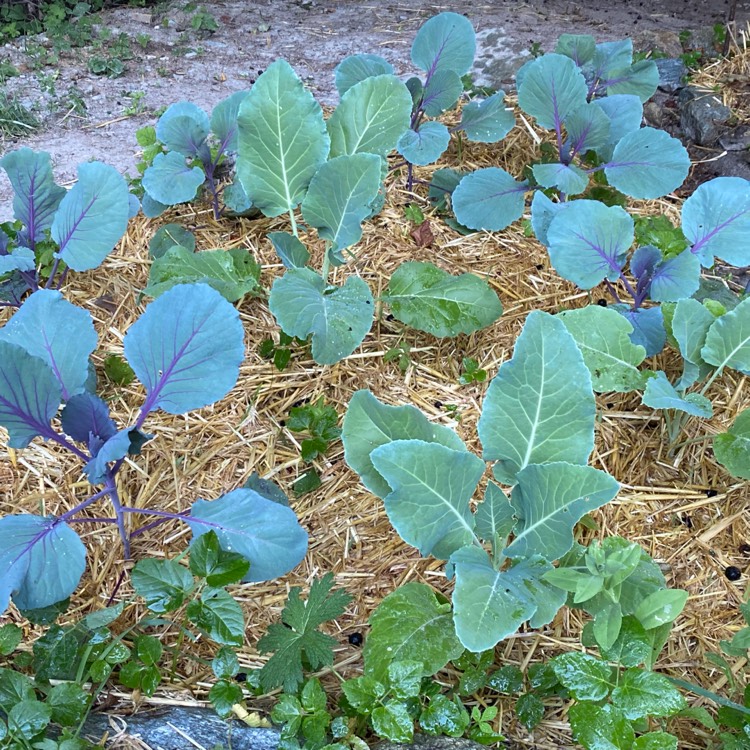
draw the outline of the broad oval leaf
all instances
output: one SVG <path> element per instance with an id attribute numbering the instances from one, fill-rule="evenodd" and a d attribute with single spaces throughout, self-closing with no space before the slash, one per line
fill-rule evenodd
<path id="1" fill-rule="evenodd" d="M 645 347 L 647 358 L 662 351 L 666 342 L 666 334 L 661 307 L 631 309 L 625 304 L 610 305 L 610 309 L 614 310 L 626 318 L 630 323 L 633 329 L 630 337 L 633 344 Z"/>
<path id="2" fill-rule="evenodd" d="M 69 302 L 57 291 L 41 289 L 29 296 L 21 307 L 0 330 L 0 340 L 20 346 L 33 356 L 42 359 L 50 368 L 60 384 L 62 399 L 67 400 L 76 394 L 84 391 L 89 371 L 89 356 L 97 346 L 97 336 L 90 314 Z"/>
<path id="3" fill-rule="evenodd" d="M 51 227 L 51 235 L 60 248 L 56 255 L 75 271 L 84 271 L 97 267 L 111 251 L 126 231 L 129 214 L 128 186 L 122 176 L 112 167 L 99 162 L 82 163 L 78 167 L 78 180 L 61 201 Z"/>
<path id="4" fill-rule="evenodd" d="M 170 223 L 159 228 L 149 242 L 149 253 L 152 258 L 157 258 L 161 257 L 171 248 L 178 245 L 194 252 L 196 244 L 195 235 L 179 224 L 174 223 Z"/>
<path id="5" fill-rule="evenodd" d="M 591 66 L 594 85 L 602 83 L 615 71 L 626 69 L 631 66 L 633 57 L 633 43 L 631 39 L 626 39 L 596 44 Z"/>
<path id="6" fill-rule="evenodd" d="M 152 197 L 145 191 L 141 203 L 141 209 L 146 217 L 151 218 L 156 218 L 169 208 L 169 205 L 161 203 Z"/>
<path id="7" fill-rule="evenodd" d="M 13 205 L 14 216 L 26 227 L 31 245 L 45 238 L 45 232 L 52 224 L 55 212 L 66 193 L 65 189 L 55 184 L 52 171 L 50 154 L 46 152 L 36 152 L 26 147 L 8 153 L 0 159 L 0 165 L 6 172 L 14 190 Z"/>
<path id="8" fill-rule="evenodd" d="M 582 193 L 588 187 L 589 177 L 585 171 L 575 165 L 567 165 L 560 163 L 535 164 L 532 169 L 535 179 L 541 186 L 549 188 L 556 187 L 563 193 L 567 195 L 574 195 Z"/>
<path id="9" fill-rule="evenodd" d="M 250 569 L 243 581 L 258 582 L 277 578 L 287 573 L 299 564 L 307 552 L 308 534 L 300 525 L 295 514 L 290 508 L 268 499 L 249 489 L 237 489 L 213 501 L 199 500 L 193 504 L 190 514 L 185 519 L 196 539 L 211 529 L 216 533 L 223 550 L 240 554 L 250 562 Z"/>
<path id="10" fill-rule="evenodd" d="M 348 90 L 360 82 L 371 77 L 393 74 L 394 70 L 392 65 L 380 56 L 372 54 L 356 54 L 344 58 L 336 67 L 334 72 L 335 78 L 335 85 L 341 98 Z"/>
<path id="11" fill-rule="evenodd" d="M 204 284 L 175 286 L 152 303 L 126 333 L 124 340 L 125 357 L 146 389 L 147 397 L 142 409 L 142 415 L 158 407 L 171 414 L 179 414 L 208 405 L 221 398 L 235 385 L 244 355 L 244 333 L 237 310 L 217 292 Z"/>
<path id="12" fill-rule="evenodd" d="M 437 117 L 445 111 L 454 107 L 463 91 L 463 85 L 460 76 L 452 70 L 444 69 L 436 72 L 430 77 L 423 89 L 420 106 L 428 117 Z"/>
<path id="13" fill-rule="evenodd" d="M 464 648 L 456 636 L 450 603 L 444 601 L 425 583 L 411 582 L 403 585 L 387 596 L 374 611 L 369 620 L 371 631 L 364 648 L 365 674 L 381 682 L 386 681 L 390 664 L 403 661 L 418 662 L 422 664 L 423 676 L 432 676 L 450 661 L 460 656 Z"/>
<path id="14" fill-rule="evenodd" d="M 648 716 L 663 717 L 674 715 L 686 707 L 686 701 L 679 691 L 666 676 L 647 670 L 636 668 L 626 669 L 617 685 L 612 692 L 611 698 L 613 705 L 617 706 L 630 721 L 642 719 Z"/>
<path id="15" fill-rule="evenodd" d="M 688 382 L 687 374 L 690 368 L 686 367 L 678 387 L 685 390 L 696 379 L 706 377 L 711 369 L 702 358 L 701 351 L 704 345 L 708 331 L 716 319 L 706 306 L 694 299 L 683 299 L 676 304 L 672 321 L 672 334 L 677 342 L 681 354 L 686 364 L 691 364 L 695 366 L 693 373 L 696 377 Z"/>
<path id="16" fill-rule="evenodd" d="M 252 211 L 253 205 L 246 193 L 240 181 L 236 179 L 231 183 L 226 185 L 222 193 L 222 197 L 228 216 L 236 215 L 241 216 L 247 214 Z"/>
<path id="17" fill-rule="evenodd" d="M 589 289 L 602 282 L 606 278 L 615 278 L 619 276 L 634 238 L 634 223 L 629 214 L 619 206 L 607 206 L 598 201 L 586 200 L 576 200 L 552 220 L 547 231 L 547 239 L 550 258 L 555 269 L 560 275 L 584 289 Z"/>
<path id="18" fill-rule="evenodd" d="M 609 142 L 611 125 L 609 118 L 605 112 L 594 103 L 587 103 L 575 110 L 566 118 L 564 123 L 568 138 L 566 144 L 571 157 L 580 154 L 584 154 L 590 150 L 597 151 Z"/>
<path id="19" fill-rule="evenodd" d="M 238 145 L 238 127 L 237 120 L 240 106 L 249 92 L 239 90 L 217 104 L 212 111 L 210 122 L 211 130 L 219 141 L 219 153 L 236 153 Z"/>
<path id="20" fill-rule="evenodd" d="M 462 644 L 470 651 L 479 652 L 492 648 L 501 640 L 516 632 L 522 623 L 532 618 L 542 608 L 546 609 L 550 619 L 565 601 L 565 593 L 544 582 L 541 577 L 553 567 L 548 562 L 537 556 L 527 559 L 504 571 L 495 571 L 486 552 L 478 546 L 463 547 L 452 555 L 451 561 L 455 568 L 456 583 L 453 596 L 454 618 L 457 634 Z"/>
<path id="21" fill-rule="evenodd" d="M 35 436 L 43 435 L 48 438 L 53 431 L 50 425 L 50 421 L 57 411 L 62 399 L 61 386 L 52 369 L 46 362 L 38 357 L 32 356 L 23 348 L 16 344 L 0 341 L 0 423 L 9 433 L 8 447 L 13 448 L 25 448 Z"/>
<path id="22" fill-rule="evenodd" d="M 673 622 L 683 610 L 688 598 L 688 592 L 680 589 L 668 589 L 664 588 L 656 591 L 643 598 L 634 611 L 634 615 L 647 631 Z"/>
<path id="23" fill-rule="evenodd" d="M 53 518 L 24 514 L 6 516 L 0 519 L 0 601 L 0 611 L 6 611 L 10 594 L 17 607 L 24 610 L 38 609 L 50 606 L 68 598 L 76 588 L 85 569 L 85 548 L 79 537 L 68 525 Z"/>
<path id="24" fill-rule="evenodd" d="M 652 300 L 662 302 L 675 302 L 689 297 L 698 290 L 700 282 L 700 260 L 687 249 L 679 254 L 657 264 L 653 272 L 649 295 Z"/>
<path id="25" fill-rule="evenodd" d="M 347 154 L 364 153 L 377 154 L 384 157 L 395 148 L 401 135 L 409 128 L 411 109 L 411 96 L 405 85 L 393 75 L 381 75 L 367 78 L 349 88 L 326 124 L 331 143 L 330 158 Z"/>
<path id="26" fill-rule="evenodd" d="M 162 115 L 156 125 L 156 138 L 171 150 L 187 157 L 197 157 L 201 152 L 209 132 L 210 123 L 207 114 L 198 106 L 188 101 L 182 101 L 171 105 Z"/>
<path id="27" fill-rule="evenodd" d="M 607 179 L 612 186 L 629 196 L 636 198 L 649 199 L 661 197 L 673 191 L 683 183 L 689 171 L 690 160 L 686 150 L 679 140 L 670 136 L 664 131 L 646 127 L 625 135 L 615 146 L 611 160 L 603 166 Z"/>
<path id="28" fill-rule="evenodd" d="M 614 146 L 627 134 L 640 129 L 643 117 L 643 104 L 637 96 L 621 94 L 604 97 L 594 100 L 593 105 L 599 108 L 607 117 L 610 123 L 608 140 L 606 144 L 598 149 L 598 155 L 607 160 L 611 159 Z"/>
<path id="29" fill-rule="evenodd" d="M 656 376 L 648 379 L 642 400 L 645 405 L 656 409 L 669 409 L 681 411 L 694 416 L 709 418 L 713 415 L 713 408 L 709 399 L 697 393 L 679 394 L 672 384 L 668 381 L 665 372 L 658 371 Z"/>
<path id="30" fill-rule="evenodd" d="M 713 446 L 714 454 L 718 462 L 734 476 L 743 479 L 750 479 L 750 409 L 745 409 L 737 417 L 728 431 L 716 435 L 713 440 Z"/>
<path id="31" fill-rule="evenodd" d="M 440 444 L 455 451 L 466 451 L 466 447 L 454 431 L 442 425 L 429 422 L 422 412 L 410 405 L 392 406 L 381 403 L 369 390 L 361 390 L 354 393 L 349 403 L 342 427 L 342 437 L 346 462 L 360 477 L 365 488 L 382 499 L 391 492 L 392 488 L 373 465 L 370 457 L 373 449 L 397 440 L 414 440 Z"/>
<path id="32" fill-rule="evenodd" d="M 495 167 L 477 169 L 463 178 L 453 193 L 453 207 L 458 221 L 469 228 L 497 231 L 505 228 L 523 215 L 526 192 L 529 188 L 527 182 L 518 182 L 505 170 Z"/>
<path id="33" fill-rule="evenodd" d="M 731 367 L 746 374 L 750 374 L 750 298 L 744 300 L 733 310 L 723 315 L 710 327 L 706 336 L 706 340 L 701 352 L 704 361 L 718 368 Z"/>
<path id="34" fill-rule="evenodd" d="M 422 166 L 434 163 L 443 153 L 447 149 L 450 139 L 450 134 L 447 127 L 443 123 L 435 121 L 429 121 L 420 125 L 418 130 L 409 129 L 404 132 L 398 140 L 397 147 L 400 154 L 410 163 Z"/>
<path id="35" fill-rule="evenodd" d="M 410 326 L 438 337 L 456 336 L 461 333 L 470 333 L 486 327 L 499 318 L 502 313 L 502 306 L 497 296 L 483 279 L 468 273 L 454 276 L 430 263 L 412 261 L 401 264 L 391 278 L 382 300 L 388 304 L 396 318 Z"/>
<path id="36" fill-rule="evenodd" d="M 483 541 L 492 543 L 494 553 L 498 543 L 503 546 L 516 523 L 514 511 L 509 499 L 496 483 L 490 482 L 487 487 L 484 499 L 477 507 L 475 514 L 476 533 Z"/>
<path id="37" fill-rule="evenodd" d="M 547 313 L 532 311 L 527 318 L 523 330 L 517 340 L 512 359 L 503 363 L 487 391 L 478 427 L 485 460 L 496 461 L 493 472 L 500 483 L 515 484 L 517 472 L 529 464 L 563 461 L 575 464 L 586 464 L 593 447 L 595 407 L 590 375 L 574 339 L 567 331 L 563 323 Z"/>
<path id="38" fill-rule="evenodd" d="M 239 143 L 236 167 L 238 176 L 250 200 L 264 215 L 273 217 L 295 209 L 304 197 L 311 179 L 328 155 L 330 144 L 321 108 L 288 63 L 282 58 L 270 65 L 257 80 L 240 106 L 238 118 L 239 130 Z"/>
<path id="39" fill-rule="evenodd" d="M 535 118 L 540 126 L 560 131 L 563 123 L 571 113 L 586 104 L 587 86 L 583 75 L 572 59 L 566 56 L 553 53 L 548 53 L 524 65 L 522 78 L 518 82 L 518 103 L 522 110 Z"/>
<path id="40" fill-rule="evenodd" d="M 471 101 L 462 108 L 462 118 L 459 128 L 463 129 L 469 139 L 476 142 L 492 143 L 502 140 L 515 125 L 515 120 L 512 110 L 505 108 L 505 92 L 499 91 L 481 101 Z"/>
<path id="41" fill-rule="evenodd" d="M 548 241 L 547 232 L 552 221 L 559 212 L 573 204 L 566 202 L 553 202 L 540 190 L 536 190 L 534 194 L 531 205 L 531 222 L 533 231 L 537 238 L 542 244 L 547 245 Z"/>
<path id="42" fill-rule="evenodd" d="M 331 251 L 335 253 L 358 242 L 362 235 L 361 222 L 371 213 L 370 205 L 377 196 L 381 182 L 381 157 L 367 152 L 336 157 L 323 164 L 313 177 L 302 205 L 302 214 L 306 222 L 317 229 L 320 236 L 332 243 Z"/>
<path id="43" fill-rule="evenodd" d="M 34 270 L 36 265 L 35 254 L 29 247 L 17 247 L 12 250 L 6 255 L 0 254 L 0 277 L 15 270 L 26 272 Z"/>
<path id="44" fill-rule="evenodd" d="M 574 738 L 584 747 L 597 748 L 604 750 L 631 750 L 634 746 L 635 734 L 632 724 L 625 717 L 619 709 L 610 704 L 599 705 L 586 701 L 582 701 L 571 706 L 569 713 L 569 719 Z"/>
<path id="45" fill-rule="evenodd" d="M 594 36 L 583 34 L 579 35 L 566 33 L 561 35 L 558 39 L 554 52 L 571 58 L 579 67 L 584 65 L 592 60 L 595 52 L 596 46 Z"/>
<path id="46" fill-rule="evenodd" d="M 363 280 L 355 276 L 348 276 L 343 287 L 336 287 L 330 290 L 320 276 L 307 267 L 288 270 L 282 277 L 275 279 L 269 298 L 269 308 L 285 333 L 303 339 L 312 334 L 312 356 L 320 364 L 333 364 L 350 355 L 361 343 L 372 326 L 373 314 L 373 299 L 369 288 Z"/>
<path id="47" fill-rule="evenodd" d="M 438 71 L 451 70 L 460 76 L 468 72 L 474 61 L 476 46 L 475 34 L 471 22 L 464 16 L 451 12 L 443 12 L 431 18 L 421 26 L 414 39 L 411 50 L 411 61 L 419 68 L 427 72 L 427 80 Z"/>
<path id="48" fill-rule="evenodd" d="M 715 255 L 733 265 L 742 266 L 750 263 L 750 181 L 737 177 L 720 177 L 699 186 L 682 206 L 682 230 L 692 246 L 690 251 L 699 258 L 702 266 L 712 267 Z"/>
<path id="49" fill-rule="evenodd" d="M 286 232 L 268 232 L 267 237 L 271 242 L 277 254 L 286 268 L 304 268 L 308 263 L 310 259 L 310 253 L 302 242 L 296 237 L 290 233 Z"/>
<path id="50" fill-rule="evenodd" d="M 599 659 L 587 654 L 573 652 L 562 654 L 551 660 L 551 665 L 560 683 L 569 690 L 574 698 L 580 701 L 600 701 L 607 697 L 615 684 L 612 667 Z"/>
<path id="51" fill-rule="evenodd" d="M 600 82 L 599 87 L 606 87 L 607 95 L 636 95 L 642 103 L 651 98 L 659 87 L 660 75 L 656 63 L 652 60 L 639 60 L 630 66 L 619 70 L 613 70 L 609 72 L 606 79 Z"/>
<path id="52" fill-rule="evenodd" d="M 475 541 L 473 515 L 468 504 L 485 469 L 484 463 L 476 456 L 465 450 L 456 451 L 439 444 L 413 440 L 398 440 L 376 447 L 369 456 L 375 469 L 393 490 L 383 500 L 390 521 L 404 541 L 420 550 L 423 556 L 432 555 L 440 559 L 448 559 L 454 551 Z"/>
<path id="53" fill-rule="evenodd" d="M 98 397 L 89 393 L 81 393 L 71 398 L 65 405 L 61 413 L 61 424 L 63 431 L 77 442 L 88 443 L 91 435 L 103 441 L 107 440 L 115 435 L 117 431 L 116 427 L 109 414 L 109 410 L 106 404 Z"/>
<path id="54" fill-rule="evenodd" d="M 612 500 L 619 490 L 619 484 L 608 474 L 589 466 L 575 465 L 563 462 L 554 462 L 538 465 L 529 465 L 517 473 L 517 482 L 511 494 L 511 504 L 518 520 L 513 541 L 502 553 L 510 558 L 524 558 L 539 554 L 547 560 L 558 560 L 574 545 L 573 528 L 583 515 L 597 509 Z"/>
<path id="55" fill-rule="evenodd" d="M 197 166 L 190 167 L 186 163 L 184 156 L 175 151 L 164 154 L 157 154 L 151 166 L 146 169 L 142 179 L 143 187 L 152 198 L 165 205 L 174 205 L 192 200 L 196 196 L 198 189 L 205 181 L 205 174 L 201 168 Z"/>
<path id="56" fill-rule="evenodd" d="M 584 308 L 562 312 L 557 316 L 564 324 L 573 337 L 591 374 L 594 392 L 627 392 L 644 387 L 645 377 L 637 368 L 647 354 L 642 346 L 633 344 L 629 336 L 633 329 L 626 319 L 615 311 L 595 305 L 591 305 Z"/>

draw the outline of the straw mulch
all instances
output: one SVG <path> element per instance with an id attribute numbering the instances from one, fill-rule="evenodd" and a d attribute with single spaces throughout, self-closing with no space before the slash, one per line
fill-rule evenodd
<path id="1" fill-rule="evenodd" d="M 557 277 L 543 247 L 525 235 L 519 223 L 501 232 L 459 236 L 436 218 L 430 218 L 435 240 L 431 247 L 417 247 L 402 207 L 413 200 L 429 213 L 422 187 L 407 195 L 402 174 L 391 176 L 385 210 L 365 226 L 356 262 L 336 271 L 337 282 L 356 272 L 379 294 L 401 261 L 429 260 L 453 273 L 471 272 L 487 279 L 506 308 L 498 323 L 476 334 L 440 341 L 380 315 L 359 351 L 336 366 L 321 367 L 299 353 L 281 374 L 257 354 L 260 341 L 278 331 L 263 299 L 248 299 L 237 305 L 246 330 L 247 355 L 237 386 L 219 404 L 184 416 L 152 415 L 145 427 L 156 436 L 139 457 L 127 461 L 119 477 L 123 500 L 130 505 L 184 512 L 198 498 L 212 499 L 239 486 L 253 470 L 287 489 L 304 468 L 299 457 L 298 437 L 283 427 L 291 407 L 323 396 L 342 415 L 354 391 L 367 387 L 388 404 L 414 404 L 437 422 L 454 427 L 472 450 L 482 454 L 475 430 L 486 385 L 459 386 L 461 357 L 474 357 L 491 377 L 510 355 L 527 313 L 535 308 L 551 311 L 581 306 L 606 295 L 595 289 L 591 296 Z M 747 572 L 748 558 L 741 545 L 750 541 L 747 484 L 733 480 L 713 459 L 710 436 L 726 429 L 748 402 L 744 376 L 731 371 L 710 392 L 716 415 L 711 421 L 692 419 L 675 454 L 670 454 L 662 415 L 642 406 L 637 395 L 605 394 L 599 398 L 600 416 L 592 465 L 609 472 L 623 484 L 617 499 L 595 515 L 599 537 L 617 534 L 640 543 L 661 566 L 671 586 L 687 588 L 691 596 L 660 659 L 659 669 L 719 692 L 727 691 L 726 678 L 703 658 L 742 625 L 738 610 L 747 578 L 731 584 L 722 573 L 729 564 Z M 254 647 L 268 624 L 277 619 L 290 586 L 308 587 L 312 578 L 330 571 L 353 598 L 347 612 L 330 630 L 339 640 L 335 671 L 353 676 L 361 666 L 361 651 L 347 643 L 348 634 L 365 630 L 368 617 L 383 598 L 406 581 L 419 580 L 448 591 L 439 561 L 423 559 L 392 530 L 380 501 L 366 491 L 344 461 L 340 442 L 317 465 L 324 481 L 319 491 L 293 500 L 293 506 L 311 539 L 307 559 L 283 580 L 233 588 L 245 609 L 249 630 L 239 659 L 246 670 L 264 663 Z M 144 307 L 135 302 L 149 275 L 148 242 L 160 224 L 176 220 L 196 233 L 199 249 L 245 247 L 262 263 L 265 288 L 283 271 L 266 237 L 268 231 L 289 229 L 285 219 L 214 221 L 207 205 L 182 206 L 156 221 L 136 217 L 118 248 L 100 270 L 70 277 L 66 297 L 91 312 L 100 334 L 97 367 L 108 353 L 121 352 L 123 335 Z M 0 513 L 37 512 L 59 515 L 91 494 L 77 463 L 53 445 L 37 441 L 16 455 L 0 449 Z M 83 523 L 77 526 L 89 550 L 88 569 L 67 616 L 72 619 L 106 604 L 126 563 L 115 527 Z M 108 702 L 125 715 L 139 705 L 203 702 L 212 679 L 210 668 L 193 657 L 211 658 L 212 647 L 200 640 L 178 659 L 175 679 L 149 701 L 114 687 Z M 497 646 L 497 664 L 527 665 L 568 649 L 579 649 L 584 617 L 564 609 L 548 627 L 536 632 L 523 631 Z M 522 119 L 502 144 L 463 144 L 460 156 L 454 142 L 441 164 L 469 169 L 498 164 L 517 176 L 538 151 L 538 135 Z M 551 704 L 541 725 L 531 734 L 516 721 L 509 701 L 500 701 L 502 731 L 520 747 L 555 748 L 571 745 L 564 704 Z M 747 87 L 750 53 L 744 48 L 730 60 L 715 63 L 699 75 L 700 82 L 719 81 L 738 118 L 747 120 L 750 109 Z M 171 557 L 185 550 L 190 534 L 183 525 L 168 523 L 133 540 L 133 556 Z M 118 422 L 132 423 L 144 395 L 139 384 L 123 389 L 111 387 L 100 377 Z M 680 200 L 671 197 L 633 204 L 634 211 L 678 216 Z M 412 364 L 405 374 L 382 358 L 386 351 L 402 343 L 410 344 Z M 676 724 L 683 748 L 705 747 L 702 729 Z M 679 370 L 679 358 L 667 350 L 653 364 L 673 375 Z M 144 612 L 135 606 L 117 624 L 125 628 Z M 118 601 L 131 595 L 127 578 L 114 597 Z M 162 634 L 167 648 L 177 643 L 175 628 Z M 319 257 L 323 247 L 311 237 L 307 239 Z M 129 517 L 133 529 L 150 519 Z M 333 691 L 338 683 L 330 673 L 324 678 Z M 431 169 L 419 169 L 416 176 L 428 180 Z M 742 683 L 744 661 L 735 664 Z"/>

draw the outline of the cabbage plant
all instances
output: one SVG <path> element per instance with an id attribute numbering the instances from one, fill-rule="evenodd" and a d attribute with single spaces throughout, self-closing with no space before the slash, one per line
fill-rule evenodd
<path id="1" fill-rule="evenodd" d="M 149 415 L 159 409 L 170 414 L 183 414 L 216 402 L 235 385 L 244 355 L 243 329 L 237 311 L 216 291 L 203 284 L 175 286 L 149 305 L 124 336 L 124 355 L 146 392 L 138 415 L 131 423 L 119 428 L 111 418 L 107 403 L 95 393 L 89 360 L 98 340 L 90 314 L 65 300 L 58 291 L 43 289 L 35 291 L 0 331 L 0 425 L 8 431 L 8 449 L 23 449 L 37 437 L 54 442 L 78 458 L 89 484 L 100 488 L 76 506 L 59 516 L 24 513 L 0 517 L 0 611 L 5 611 L 11 598 L 22 611 L 44 608 L 65 600 L 75 590 L 85 569 L 86 550 L 73 525 L 93 522 L 115 524 L 120 531 L 125 558 L 130 558 L 130 539 L 140 532 L 127 533 L 126 516 L 134 515 L 187 522 L 195 538 L 214 530 L 222 547 L 250 560 L 250 569 L 243 581 L 261 581 L 284 574 L 299 563 L 307 548 L 307 536 L 290 508 L 249 488 L 237 489 L 215 500 L 198 500 L 185 513 L 171 513 L 155 508 L 129 507 L 120 500 L 116 479 L 126 457 L 136 455 L 153 436 L 141 431 Z M 89 507 L 107 499 L 113 509 L 113 517 L 89 517 Z"/>

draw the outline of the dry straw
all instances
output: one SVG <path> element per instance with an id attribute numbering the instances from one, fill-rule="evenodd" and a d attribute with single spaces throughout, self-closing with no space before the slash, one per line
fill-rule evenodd
<path id="1" fill-rule="evenodd" d="M 601 295 L 582 293 L 554 273 L 543 246 L 525 235 L 520 222 L 501 232 L 459 236 L 425 209 L 436 239 L 430 247 L 417 247 L 402 208 L 411 201 L 425 207 L 423 185 L 407 194 L 403 174 L 393 174 L 384 211 L 365 225 L 356 261 L 335 274 L 340 282 L 346 273 L 359 273 L 378 294 L 401 261 L 427 259 L 453 273 L 470 272 L 485 277 L 504 303 L 505 313 L 495 325 L 474 335 L 442 340 L 408 329 L 381 313 L 361 348 L 340 364 L 324 368 L 298 354 L 282 374 L 257 354 L 261 340 L 278 332 L 264 299 L 248 299 L 237 305 L 246 330 L 247 355 L 236 388 L 217 405 L 185 416 L 152 415 L 145 428 L 157 437 L 122 468 L 120 488 L 128 505 L 180 512 L 198 498 L 212 499 L 239 486 L 253 470 L 278 482 L 286 491 L 303 470 L 296 436 L 283 427 L 291 407 L 324 396 L 342 415 L 354 391 L 366 387 L 386 403 L 413 403 L 436 422 L 454 427 L 472 450 L 481 452 L 475 430 L 486 385 L 459 386 L 461 357 L 474 357 L 491 377 L 510 355 L 527 313 L 534 308 L 551 312 L 587 304 Z M 685 434 L 685 444 L 671 455 L 662 415 L 641 405 L 637 395 L 606 394 L 598 398 L 597 444 L 592 463 L 624 483 L 617 500 L 596 514 L 597 538 L 617 534 L 640 543 L 661 566 L 670 585 L 687 589 L 691 597 L 659 662 L 659 669 L 719 692 L 727 689 L 725 677 L 703 658 L 742 625 L 737 609 L 747 578 L 731 584 L 722 573 L 730 563 L 746 572 L 749 559 L 738 549 L 750 539 L 747 485 L 732 479 L 714 460 L 709 437 L 725 429 L 748 403 L 744 376 L 733 371 L 714 384 L 710 393 L 717 414 L 712 421 L 693 419 Z M 317 464 L 323 480 L 321 489 L 292 502 L 311 539 L 306 561 L 283 580 L 235 587 L 232 592 L 244 605 L 249 630 L 239 658 L 245 670 L 264 663 L 254 647 L 267 625 L 277 619 L 290 586 L 308 587 L 312 578 L 331 570 L 354 599 L 345 614 L 330 630 L 341 642 L 336 655 L 336 671 L 348 677 L 361 669 L 360 652 L 346 642 L 348 633 L 366 630 L 367 617 L 384 597 L 406 581 L 421 581 L 448 591 L 439 561 L 421 559 L 391 528 L 380 501 L 368 493 L 345 464 L 340 442 Z M 123 335 L 142 310 L 137 293 L 146 286 L 149 266 L 148 243 L 159 225 L 175 220 L 195 232 L 199 249 L 245 247 L 263 266 L 264 287 L 283 271 L 266 237 L 268 231 L 288 229 L 285 219 L 214 219 L 207 205 L 180 206 L 158 220 L 133 219 L 126 236 L 101 270 L 72 276 L 65 288 L 69 299 L 92 313 L 101 339 L 95 362 L 118 423 L 131 423 L 143 396 L 139 385 L 119 389 L 107 383 L 100 367 L 107 353 L 121 353 Z M 37 441 L 21 452 L 0 451 L 0 513 L 37 512 L 61 514 L 91 493 L 77 462 L 55 446 Z M 115 527 L 77 526 L 88 548 L 88 569 L 67 616 L 72 619 L 106 604 L 128 562 L 124 561 Z M 174 680 L 150 700 L 116 688 L 106 704 L 125 715 L 139 706 L 205 702 L 211 671 L 200 659 L 211 658 L 214 648 L 200 640 L 178 655 Z M 537 632 L 521 632 L 498 645 L 497 664 L 527 665 L 579 647 L 584 617 L 564 609 L 549 626 Z M 500 145 L 453 144 L 440 164 L 469 169 L 499 164 L 517 177 L 538 152 L 539 135 L 519 118 L 519 124 Z M 697 76 L 698 83 L 718 85 L 740 119 L 748 122 L 748 74 L 750 55 L 742 36 L 738 55 L 712 64 Z M 564 704 L 552 705 L 532 737 L 516 721 L 509 702 L 501 701 L 502 730 L 520 747 L 558 748 L 571 745 Z M 171 523 L 134 538 L 133 556 L 167 558 L 183 551 L 190 537 L 184 526 Z M 658 201 L 632 203 L 634 212 L 678 214 L 680 199 L 670 196 Z M 412 363 L 405 375 L 382 354 L 401 343 L 410 344 Z M 687 725 L 679 727 L 681 748 L 704 747 L 701 731 Z M 669 350 L 658 357 L 657 365 L 673 375 L 679 368 L 678 358 Z M 179 634 L 174 627 L 161 636 L 166 648 L 175 646 Z M 124 627 L 145 613 L 131 609 L 118 625 Z M 114 599 L 123 600 L 132 594 L 126 579 Z M 429 180 L 431 168 L 417 169 L 419 180 Z M 323 679 L 334 691 L 338 681 L 329 674 Z M 130 515 L 132 528 L 149 520 Z M 323 247 L 305 237 L 318 255 Z"/>

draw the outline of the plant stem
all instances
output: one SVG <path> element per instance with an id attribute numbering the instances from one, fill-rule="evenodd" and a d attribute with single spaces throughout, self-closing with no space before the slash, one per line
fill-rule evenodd
<path id="1" fill-rule="evenodd" d="M 60 257 L 55 258 L 50 274 L 46 283 L 45 288 L 48 289 L 52 288 L 53 282 L 54 282 L 54 278 L 57 273 L 58 268 L 60 263 Z"/>
<path id="2" fill-rule="evenodd" d="M 609 280 L 605 278 L 605 284 L 609 292 L 612 296 L 616 303 L 621 303 L 621 299 L 615 288 Z"/>
<path id="3" fill-rule="evenodd" d="M 206 170 L 206 177 L 208 184 L 208 186 L 212 196 L 212 203 L 215 220 L 219 220 L 221 216 L 221 211 L 219 205 L 217 188 L 213 173 L 214 165 L 212 162 Z"/>
<path id="4" fill-rule="evenodd" d="M 80 519 L 73 519 L 72 517 L 93 503 L 109 494 L 109 488 L 106 488 L 98 492 L 81 503 L 58 518 L 58 520 L 64 522 L 77 521 Z"/>
<path id="5" fill-rule="evenodd" d="M 140 535 L 161 524 L 174 519 L 168 518 L 161 518 L 135 530 L 131 534 L 131 539 L 136 536 Z M 188 511 L 183 512 L 183 517 L 189 515 Z M 128 509 L 125 509 L 127 513 Z"/>
<path id="6" fill-rule="evenodd" d="M 107 478 L 107 487 L 109 491 L 110 500 L 114 508 L 117 524 L 123 544 L 124 552 L 124 557 L 127 561 L 131 559 L 130 539 L 125 527 L 123 506 L 121 505 L 115 482 L 113 471 L 108 471 Z"/>
<path id="7" fill-rule="evenodd" d="M 298 238 L 298 231 L 293 209 L 290 208 L 288 213 L 289 213 L 290 222 L 292 230 L 294 237 Z"/>
<path id="8" fill-rule="evenodd" d="M 330 250 L 333 244 L 329 241 L 326 241 L 325 246 L 324 256 L 321 269 L 321 275 L 325 283 L 328 284 L 328 278 L 330 271 Z"/>
<path id="9" fill-rule="evenodd" d="M 750 708 L 744 706 L 732 701 L 702 687 L 681 679 L 672 677 L 667 678 L 675 685 L 694 694 L 710 699 L 718 705 L 726 707 L 750 716 Z"/>

